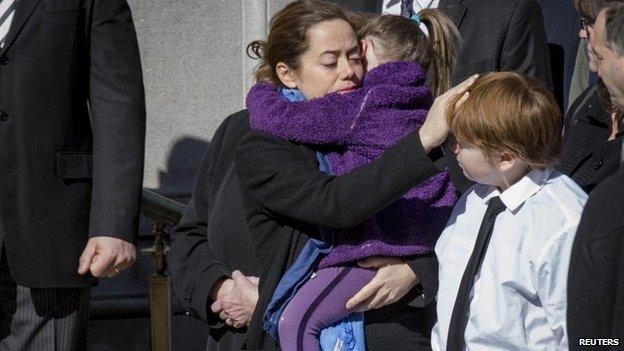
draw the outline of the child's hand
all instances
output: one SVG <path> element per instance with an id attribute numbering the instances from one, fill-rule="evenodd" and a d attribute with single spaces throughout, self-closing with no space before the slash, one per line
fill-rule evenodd
<path id="1" fill-rule="evenodd" d="M 423 146 L 427 152 L 442 144 L 447 137 L 449 129 L 445 116 L 445 112 L 450 101 L 459 95 L 463 95 L 455 107 L 456 108 L 462 104 L 467 99 L 468 95 L 467 91 L 472 85 L 478 76 L 476 74 L 454 87 L 450 89 L 442 95 L 436 98 L 423 125 L 418 132 Z"/>
<path id="2" fill-rule="evenodd" d="M 397 258 L 391 257 L 371 257 L 358 262 L 359 266 L 366 268 L 376 268 L 377 272 L 373 279 L 366 285 L 353 297 L 346 304 L 347 309 L 357 312 L 363 312 L 372 309 L 377 309 L 393 303 L 397 301 L 410 291 L 419 281 L 412 269 L 403 261 Z"/>

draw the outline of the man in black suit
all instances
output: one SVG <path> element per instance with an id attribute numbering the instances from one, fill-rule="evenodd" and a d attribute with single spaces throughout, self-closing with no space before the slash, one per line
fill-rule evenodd
<path id="1" fill-rule="evenodd" d="M 0 204 L 0 350 L 44 349 L 84 349 L 89 288 L 97 277 L 116 275 L 132 264 L 136 255 L 134 247 L 142 182 L 145 123 L 144 92 L 137 40 L 127 0 L 1 0 L 0 6 Z"/>
<path id="2" fill-rule="evenodd" d="M 568 319 L 569 345 L 572 350 L 580 349 L 593 350 L 599 344 L 609 349 L 621 349 L 624 341 L 624 170 L 620 165 L 619 171 L 596 187 L 591 194 L 584 210 L 577 232 L 571 255 L 568 284 Z M 594 56 L 598 73 L 608 89 L 613 103 L 620 111 L 624 111 L 624 1 L 618 1 L 607 5 L 598 14 L 588 47 Z M 597 344 L 598 339 L 606 339 L 609 343 Z M 622 129 L 621 119 L 616 129 Z"/>

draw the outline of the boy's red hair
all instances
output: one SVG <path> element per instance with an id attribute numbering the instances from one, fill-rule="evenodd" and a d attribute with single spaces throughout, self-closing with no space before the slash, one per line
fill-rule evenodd
<path id="1" fill-rule="evenodd" d="M 554 165 L 561 151 L 561 138 L 562 124 L 560 111 L 553 95 L 541 81 L 510 72 L 487 73 L 478 78 L 469 90 L 469 96 L 463 104 L 456 109 L 455 104 L 460 97 L 450 103 L 445 114 L 452 132 L 458 140 L 470 144 L 488 155 L 494 153 L 509 152 L 517 156 L 533 169 Z"/>

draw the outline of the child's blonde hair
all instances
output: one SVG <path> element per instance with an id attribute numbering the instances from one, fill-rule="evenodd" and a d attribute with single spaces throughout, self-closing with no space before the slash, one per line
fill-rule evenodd
<path id="1" fill-rule="evenodd" d="M 548 88 L 539 80 L 510 72 L 493 72 L 479 77 L 468 91 L 469 96 L 458 108 L 454 107 L 461 96 L 449 102 L 446 113 L 446 118 L 452 132 L 459 141 L 465 142 L 489 155 L 497 153 L 510 152 L 517 156 L 532 169 L 540 169 L 553 165 L 561 153 L 561 134 L 562 124 L 560 112 L 556 100 Z"/>
<path id="2" fill-rule="evenodd" d="M 416 21 L 395 15 L 383 15 L 365 19 L 358 32 L 358 37 L 362 39 L 369 37 L 380 39 L 374 43 L 378 46 L 374 48 L 376 55 L 385 61 L 409 61 L 418 62 L 426 71 L 432 66 L 433 79 L 431 81 L 431 87 L 435 96 L 439 96 L 450 88 L 452 72 L 460 42 L 460 36 L 456 27 L 451 19 L 438 10 L 426 9 L 418 13 L 419 20 L 427 27 L 428 37 L 423 32 Z"/>

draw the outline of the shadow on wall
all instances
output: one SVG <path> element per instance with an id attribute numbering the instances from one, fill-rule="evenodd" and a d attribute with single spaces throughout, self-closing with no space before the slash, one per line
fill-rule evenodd
<path id="1" fill-rule="evenodd" d="M 150 350 L 149 289 L 147 278 L 154 270 L 147 256 L 139 252 L 136 263 L 129 269 L 114 279 L 102 279 L 97 287 L 92 288 L 88 342 L 88 350 L 93 351 L 123 350 L 128 351 Z M 199 164 L 209 145 L 206 141 L 195 138 L 186 137 L 178 140 L 170 150 L 166 170 L 159 171 L 159 188 L 151 190 L 186 204 L 191 195 L 194 182 Z M 207 335 L 207 327 L 202 323 L 187 317 L 172 297 L 173 304 L 172 335 L 173 350 L 205 350 Z M 137 246 L 138 250 L 152 246 L 154 238 L 151 232 L 153 222 L 141 215 Z M 167 244 L 171 242 L 167 234 Z"/>
<path id="2" fill-rule="evenodd" d="M 209 145 L 205 140 L 191 137 L 183 137 L 175 142 L 169 154 L 166 169 L 158 171 L 159 188 L 153 190 L 164 196 L 175 199 L 181 202 L 186 203 L 190 197 L 198 168 L 201 161 Z"/>

